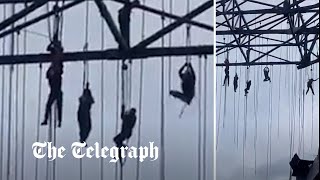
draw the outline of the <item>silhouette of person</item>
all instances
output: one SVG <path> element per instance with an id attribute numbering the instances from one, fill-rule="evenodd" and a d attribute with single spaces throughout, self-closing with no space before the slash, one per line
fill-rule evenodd
<path id="1" fill-rule="evenodd" d="M 171 90 L 170 93 L 170 95 L 174 97 L 179 99 L 189 105 L 190 105 L 193 98 L 195 94 L 195 82 L 196 80 L 195 73 L 191 64 L 186 62 L 180 69 L 179 71 L 179 75 L 182 82 L 181 86 L 182 88 L 182 93 L 178 91 Z"/>
<path id="2" fill-rule="evenodd" d="M 63 64 L 61 60 L 61 56 L 63 51 L 63 49 L 61 45 L 61 42 L 53 42 L 48 46 L 47 50 L 51 52 L 51 53 L 53 60 L 49 68 L 46 73 L 46 78 L 48 79 L 50 88 L 50 93 L 47 101 L 44 121 L 40 124 L 43 125 L 47 125 L 48 118 L 51 113 L 51 108 L 53 104 L 56 100 L 57 104 L 58 114 L 58 127 L 61 127 L 62 117 L 62 101 L 63 93 L 61 89 L 62 84 Z"/>
<path id="3" fill-rule="evenodd" d="M 247 96 L 249 89 L 250 91 L 251 84 L 251 80 L 250 80 L 246 82 L 245 95 L 246 96 Z"/>
<path id="4" fill-rule="evenodd" d="M 226 84 L 226 82 L 229 87 L 229 81 L 230 77 L 229 72 L 229 61 L 227 58 L 224 63 L 225 63 L 226 67 L 225 68 L 225 76 L 223 86 L 227 85 Z"/>
<path id="5" fill-rule="evenodd" d="M 269 81 L 271 82 L 271 78 L 269 76 L 269 68 L 267 67 L 264 68 L 264 73 L 265 79 L 262 81 L 266 81 L 264 82 Z"/>
<path id="6" fill-rule="evenodd" d="M 313 95 L 316 95 L 314 93 L 313 86 L 312 86 L 314 81 L 317 81 L 318 79 L 315 80 L 312 78 L 308 80 L 307 84 L 307 88 L 308 88 L 306 92 L 307 95 L 310 89 L 311 89 Z"/>
<path id="7" fill-rule="evenodd" d="M 239 78 L 237 74 L 234 76 L 233 84 L 234 86 L 234 92 L 236 92 L 238 87 L 238 80 Z"/>
<path id="8" fill-rule="evenodd" d="M 83 91 L 83 93 L 79 99 L 79 107 L 77 112 L 77 116 L 80 130 L 80 141 L 81 143 L 85 142 L 88 137 L 92 127 L 91 122 L 91 115 L 90 111 L 92 106 L 95 102 L 90 89 L 89 88 L 89 83 L 87 83 L 86 87 Z"/>

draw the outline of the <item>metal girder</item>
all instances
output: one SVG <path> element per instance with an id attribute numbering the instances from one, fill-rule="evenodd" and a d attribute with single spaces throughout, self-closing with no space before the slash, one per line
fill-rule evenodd
<path id="1" fill-rule="evenodd" d="M 1 31 L 17 21 L 30 13 L 40 7 L 46 3 L 47 3 L 47 0 L 35 0 L 34 3 L 29 6 L 28 6 L 19 12 L 6 19 L 0 23 L 0 31 Z"/>
<path id="2" fill-rule="evenodd" d="M 140 9 L 144 11 L 168 18 L 174 19 L 179 20 L 177 19 L 182 19 L 185 23 L 201 28 L 205 30 L 213 31 L 214 29 L 212 25 L 210 25 L 192 20 L 188 19 L 183 19 L 180 16 L 172 14 L 144 5 L 136 3 L 132 3 L 132 8 L 135 8 Z M 0 4 L 20 3 L 29 3 L 34 1 L 32 0 L 0 0 Z M 126 4 L 125 0 L 112 0 L 115 2 L 124 4 L 125 2 Z M 63 0 L 72 2 L 76 1 L 78 0 Z M 57 0 L 47 0 L 50 1 L 54 2 Z M 93 1 L 95 0 L 90 0 Z"/>
<path id="3" fill-rule="evenodd" d="M 117 49 L 111 49 L 100 51 L 73 52 L 66 52 L 63 54 L 62 61 L 67 62 L 83 61 L 84 60 L 88 61 L 97 60 L 109 60 L 136 59 L 157 57 L 170 56 L 179 56 L 192 55 L 196 56 L 201 55 L 213 55 L 213 45 L 209 45 L 205 46 L 178 47 L 151 48 L 139 50 L 139 49 L 135 50 L 132 54 L 128 55 L 123 53 Z M 0 56 L 0 65 L 17 64 L 43 63 L 47 63 L 51 62 L 51 55 L 47 53 L 45 54 L 38 54 L 16 55 L 12 56 L 8 55 L 4 56 Z"/>
<path id="4" fill-rule="evenodd" d="M 232 66 L 258 66 L 265 65 L 263 66 L 272 65 L 270 66 L 279 65 L 297 65 L 297 66 L 302 62 L 298 61 L 277 61 L 273 62 L 252 62 L 248 63 L 244 62 L 238 63 L 231 63 L 227 65 Z M 216 63 L 216 66 L 220 67 L 224 67 L 226 65 L 223 63 Z M 313 60 L 310 65 L 314 64 L 319 63 L 319 59 L 315 60 Z"/>
<path id="5" fill-rule="evenodd" d="M 139 48 L 144 48 L 159 39 L 165 35 L 169 33 L 180 26 L 184 23 L 183 20 L 180 19 L 170 24 L 164 28 L 155 33 L 138 44 L 134 47 L 134 49 Z M 197 16 L 206 10 L 212 7 L 213 5 L 213 0 L 209 0 L 183 17 L 183 19 L 191 19 Z"/>
<path id="6" fill-rule="evenodd" d="M 110 13 L 109 12 L 106 6 L 103 2 L 102 0 L 95 0 L 95 2 L 99 10 L 101 15 L 105 20 L 109 27 L 115 39 L 119 45 L 121 49 L 126 51 L 130 48 L 129 47 L 125 40 L 120 33 L 115 24 Z"/>
<path id="7" fill-rule="evenodd" d="M 12 33 L 17 32 L 18 32 L 24 28 L 25 28 L 36 23 L 40 22 L 40 21 L 45 19 L 53 15 L 54 15 L 55 12 L 54 11 L 50 11 L 33 19 L 21 24 L 17 25 L 15 25 L 15 27 L 11 29 L 5 30 L 7 31 L 2 31 L 0 34 L 0 38 L 2 38 Z M 72 2 L 65 5 L 61 7 L 57 8 L 57 12 L 60 12 L 68 9 L 74 6 L 79 4 L 85 0 L 76 0 Z"/>
<path id="8" fill-rule="evenodd" d="M 218 35 L 230 35 L 234 34 L 243 35 L 264 34 L 292 34 L 291 30 L 289 29 L 280 29 L 262 30 L 243 30 L 238 29 L 234 30 L 217 30 L 216 33 Z M 304 31 L 297 31 L 293 33 L 295 34 L 318 34 L 319 32 L 319 27 L 315 27 L 311 28 L 306 28 L 302 30 Z"/>
<path id="9" fill-rule="evenodd" d="M 247 66 L 248 64 L 261 65 L 265 65 L 264 59 L 269 59 L 263 57 L 270 57 L 274 59 L 280 60 L 280 62 L 274 62 L 273 64 L 298 64 L 298 69 L 306 67 L 313 63 L 317 63 L 319 58 L 313 50 L 316 45 L 319 41 L 319 2 L 312 2 L 306 5 L 303 0 L 297 0 L 290 3 L 284 3 L 284 1 L 278 4 L 261 0 L 247 0 L 243 1 L 237 0 L 223 0 L 217 2 L 217 37 L 218 45 L 216 51 L 216 57 L 227 53 L 232 54 L 236 49 L 240 50 L 246 61 L 232 65 L 243 66 Z M 297 57 L 300 61 L 295 62 L 282 58 L 280 53 L 274 50 L 280 49 L 282 51 L 281 47 L 292 47 L 292 53 L 300 52 L 301 57 Z M 250 59 L 250 51 L 255 51 L 259 55 Z M 302 62 L 303 58 L 309 60 L 308 62 Z M 247 49 L 247 54 L 241 49 L 243 48 Z M 310 63 L 310 59 L 318 59 Z M 222 42 L 222 39 L 227 39 L 227 42 Z M 218 66 L 224 66 L 221 62 Z M 289 28 L 286 22 L 289 22 Z M 267 47 L 265 49 L 258 47 Z M 230 64 L 233 62 L 229 60 Z"/>

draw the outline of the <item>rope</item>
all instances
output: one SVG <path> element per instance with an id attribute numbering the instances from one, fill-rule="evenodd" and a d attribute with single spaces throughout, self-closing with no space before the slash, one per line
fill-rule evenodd
<path id="1" fill-rule="evenodd" d="M 188 48 L 191 44 L 191 31 L 190 33 L 191 29 L 191 25 L 190 24 L 186 24 L 186 45 Z M 186 6 L 187 10 L 186 9 L 187 13 L 188 15 L 190 11 L 190 0 L 188 0 L 187 3 L 187 8 Z M 191 62 L 191 56 L 186 56 L 186 62 L 189 63 Z"/>
<path id="2" fill-rule="evenodd" d="M 14 66 L 10 64 L 9 86 L 9 94 L 8 111 L 8 137 L 7 155 L 8 159 L 7 160 L 7 179 L 9 180 L 10 178 L 10 172 L 11 166 L 10 168 L 11 158 L 11 130 L 12 112 L 12 86 Z M 11 41 L 10 54 L 13 55 L 14 55 L 14 34 L 12 34 L 11 37 Z M 10 7 L 12 7 L 12 15 L 15 14 L 15 6 L 14 4 Z M 12 24 L 12 28 L 14 28 L 14 24 Z"/>
<path id="3" fill-rule="evenodd" d="M 204 118 L 204 123 L 203 128 L 204 126 L 203 137 L 203 180 L 206 180 L 206 143 L 207 137 L 206 139 L 207 133 L 207 57 L 205 54 L 204 59 L 205 57 L 204 68 L 204 103 L 204 113 L 203 120 Z"/>
<path id="4" fill-rule="evenodd" d="M 37 117 L 36 134 L 36 142 L 39 142 L 40 130 L 39 126 L 41 122 L 40 123 L 41 115 L 41 104 L 42 88 L 41 90 L 42 84 L 42 64 L 40 64 L 39 67 L 39 84 L 38 88 L 39 86 L 38 97 L 38 112 Z M 38 160 L 36 157 L 35 170 L 35 180 L 38 180 Z"/>
<path id="5" fill-rule="evenodd" d="M 25 123 L 26 105 L 26 64 L 24 64 L 23 67 L 23 73 L 22 71 L 23 77 L 23 82 L 22 89 L 23 87 L 22 98 L 22 138 L 21 142 L 22 146 L 21 155 L 21 180 L 25 179 L 24 178 L 24 161 L 25 137 Z M 25 55 L 27 51 L 27 31 L 25 28 L 23 38 L 23 54 Z M 25 23 L 27 21 L 27 17 L 25 17 L 24 20 Z M 27 5 L 26 3 L 25 6 Z"/>
<path id="6" fill-rule="evenodd" d="M 85 35 L 84 39 L 85 43 L 83 49 L 84 53 L 85 52 L 88 50 L 89 42 L 88 43 L 89 36 L 89 0 L 86 0 L 86 4 L 85 21 Z M 88 81 L 89 77 L 89 66 L 87 61 L 85 60 L 82 62 L 84 63 L 83 76 L 83 88 L 85 88 L 85 87 L 89 80 Z"/>
<path id="7" fill-rule="evenodd" d="M 139 148 L 141 145 L 141 127 L 142 111 L 142 107 L 143 83 L 143 74 L 144 66 L 143 59 L 141 59 L 140 62 L 140 81 L 139 98 L 139 113 L 138 130 L 138 138 L 137 147 Z M 141 35 L 141 39 L 142 41 L 145 37 L 145 12 L 143 9 L 142 14 L 142 22 L 141 31 L 142 31 Z M 140 163 L 138 158 L 137 157 L 136 166 L 137 164 L 136 173 L 136 180 L 139 180 L 140 178 Z M 169 73 L 171 70 L 171 59 L 169 59 Z M 171 76 L 169 74 L 169 88 L 170 86 L 170 78 Z M 143 5 L 145 4 L 145 0 L 142 1 Z M 171 33 L 169 35 L 171 38 Z M 171 58 L 170 56 L 169 58 Z"/>
<path id="8" fill-rule="evenodd" d="M 18 112 L 19 114 L 19 105 L 18 107 L 19 101 L 19 65 L 16 65 L 16 79 L 15 96 L 15 124 L 14 128 L 15 134 L 15 168 L 14 168 L 16 173 L 14 174 L 15 180 L 19 179 L 18 178 L 18 148 L 19 142 L 18 133 L 19 117 Z M 16 52 L 18 56 L 19 54 L 19 33 L 17 37 L 16 35 Z"/>
<path id="9" fill-rule="evenodd" d="M 172 74 L 172 58 L 173 57 L 169 56 L 169 60 L 168 73 L 168 89 L 171 90 Z M 170 0 L 169 3 L 169 13 L 172 14 L 173 14 L 173 0 Z M 170 32 L 168 36 L 169 36 L 169 40 L 168 44 L 169 42 L 168 46 L 171 47 L 172 47 L 172 32 Z M 172 22 L 172 20 L 170 17 L 169 19 L 169 24 L 173 23 Z M 145 2 L 142 3 L 145 4 Z M 144 14 L 143 15 L 144 17 Z"/>
<path id="10" fill-rule="evenodd" d="M 5 85 L 5 66 L 2 66 L 2 87 L 1 104 L 1 135 L 0 140 L 1 138 L 0 147 L 0 176 L 1 180 L 3 176 L 3 156 L 4 150 L 3 146 L 4 136 L 4 105 L 5 99 L 4 101 Z M 3 41 L 2 54 L 5 55 L 6 45 L 6 39 L 4 36 Z M 3 19 L 6 19 L 6 5 L 3 5 Z"/>
<path id="11" fill-rule="evenodd" d="M 201 110 L 201 98 L 202 100 L 201 88 L 202 70 L 201 71 L 202 65 L 201 57 L 199 57 L 199 71 L 198 92 L 199 99 L 198 110 L 198 179 L 200 180 L 201 178 L 201 145 L 202 135 L 201 128 L 202 130 L 201 123 L 201 119 L 202 115 Z"/>
<path id="12" fill-rule="evenodd" d="M 160 126 L 161 132 L 160 143 L 161 147 L 160 154 L 161 154 L 160 163 L 160 180 L 165 180 L 165 118 L 164 99 L 164 77 L 165 79 L 164 72 L 164 58 L 162 55 L 161 60 L 161 108 L 160 113 L 161 113 L 160 117 L 161 121 L 161 128 Z M 164 19 L 165 20 L 163 15 L 162 18 L 162 23 L 161 25 L 163 29 L 165 25 Z M 162 37 L 161 40 L 161 47 L 164 47 L 164 37 Z M 164 12 L 164 0 L 162 0 L 162 9 Z"/>
<path id="13" fill-rule="evenodd" d="M 101 144 L 103 148 L 104 146 L 104 111 L 104 71 L 104 60 L 101 60 L 101 131 L 100 129 L 101 137 Z M 105 49 L 104 48 L 104 40 L 105 36 L 104 35 L 105 31 L 104 30 L 104 21 L 101 17 L 101 50 Z M 103 180 L 104 178 L 103 168 L 104 166 L 103 162 L 103 158 L 101 158 L 100 161 L 100 179 Z"/>

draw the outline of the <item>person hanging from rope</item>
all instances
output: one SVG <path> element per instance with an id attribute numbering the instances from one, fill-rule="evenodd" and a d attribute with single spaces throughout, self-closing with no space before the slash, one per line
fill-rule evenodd
<path id="1" fill-rule="evenodd" d="M 251 85 L 251 80 L 247 81 L 246 82 L 246 87 L 244 91 L 245 91 L 245 95 L 246 97 L 250 89 Z"/>
<path id="2" fill-rule="evenodd" d="M 229 87 L 229 78 L 230 80 L 229 71 L 229 60 L 227 59 L 224 61 L 225 65 L 225 71 L 224 69 L 225 73 L 225 76 L 223 86 L 227 85 L 225 84 L 227 83 Z"/>
<path id="3" fill-rule="evenodd" d="M 51 43 L 48 48 L 49 52 L 50 51 L 53 58 L 53 60 L 48 70 L 47 69 L 46 78 L 48 79 L 50 88 L 50 92 L 46 106 L 45 114 L 45 118 L 41 125 L 47 125 L 48 118 L 51 113 L 51 107 L 55 101 L 57 102 L 58 116 L 58 127 L 61 127 L 62 117 L 62 99 L 63 93 L 61 89 L 62 84 L 63 64 L 60 58 L 61 55 L 63 50 L 61 43 Z"/>
<path id="4" fill-rule="evenodd" d="M 89 88 L 89 82 L 88 84 L 87 82 L 86 87 L 83 91 L 83 93 L 79 99 L 79 107 L 77 112 L 77 116 L 80 130 L 80 142 L 83 143 L 85 142 L 88 137 L 91 130 L 91 115 L 90 111 L 92 106 L 95 102 L 90 89 Z"/>
<path id="5" fill-rule="evenodd" d="M 135 108 L 131 108 L 127 111 L 125 111 L 125 107 L 126 106 L 122 105 L 121 110 L 121 117 L 122 121 L 121 132 L 116 136 L 113 139 L 114 142 L 119 149 L 119 153 L 121 147 L 125 147 L 128 146 L 124 144 L 125 139 L 126 140 L 129 140 L 132 135 L 132 131 L 136 123 L 137 118 L 136 117 L 136 110 Z M 120 158 L 120 162 L 122 166 L 122 158 Z"/>
<path id="6" fill-rule="evenodd" d="M 308 88 L 306 92 L 307 95 L 310 89 L 311 89 L 312 94 L 315 95 L 314 93 L 313 86 L 312 86 L 314 81 L 316 81 L 320 78 L 314 80 L 313 78 L 312 78 L 308 80 L 307 84 L 307 88 Z"/>
<path id="7" fill-rule="evenodd" d="M 264 82 L 269 81 L 271 82 L 271 78 L 269 76 L 269 68 L 267 67 L 264 68 L 264 73 L 265 79 L 263 80 Z"/>
<path id="8" fill-rule="evenodd" d="M 180 69 L 179 71 L 179 75 L 182 81 L 181 88 L 182 86 L 182 93 L 178 91 L 172 90 L 170 91 L 170 95 L 174 97 L 179 99 L 189 105 L 190 105 L 193 98 L 194 98 L 195 92 L 195 86 L 196 78 L 194 70 L 191 63 L 190 62 L 186 62 Z"/>
<path id="9" fill-rule="evenodd" d="M 51 64 L 48 70 L 47 69 L 46 78 L 48 79 L 50 88 L 50 92 L 46 106 L 45 115 L 44 121 L 40 124 L 43 125 L 47 125 L 48 118 L 51 113 L 51 108 L 53 104 L 56 100 L 57 104 L 58 116 L 58 127 L 61 127 L 62 117 L 62 98 L 63 94 L 61 88 L 62 84 L 63 64 L 62 60 L 63 50 L 62 44 L 60 40 L 59 39 L 59 19 L 60 19 L 59 15 L 57 11 L 58 6 L 54 6 L 54 10 L 56 11 L 55 18 L 54 29 L 54 33 L 52 41 L 50 43 L 47 48 L 47 51 L 49 51 L 51 55 Z"/>
<path id="10" fill-rule="evenodd" d="M 236 72 L 236 76 L 235 74 L 233 82 L 234 88 L 234 92 L 236 92 L 238 87 L 238 80 L 239 78 Z"/>

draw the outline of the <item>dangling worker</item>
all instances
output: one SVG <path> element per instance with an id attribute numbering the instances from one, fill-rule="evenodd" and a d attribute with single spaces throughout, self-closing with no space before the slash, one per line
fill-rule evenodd
<path id="1" fill-rule="evenodd" d="M 50 88 L 50 92 L 46 106 L 45 114 L 45 118 L 41 125 L 47 125 L 48 118 L 51 113 L 51 108 L 53 104 L 56 100 L 57 104 L 58 116 L 58 127 L 61 127 L 62 117 L 62 98 L 63 94 L 61 88 L 62 84 L 63 64 L 61 60 L 61 56 L 63 52 L 63 48 L 60 41 L 54 41 L 48 46 L 47 50 L 50 51 L 53 58 L 51 65 L 47 71 L 46 76 L 47 80 L 48 78 Z"/>
<path id="2" fill-rule="evenodd" d="M 171 90 L 169 94 L 176 98 L 177 98 L 189 105 L 190 105 L 193 98 L 195 94 L 195 83 L 196 79 L 194 70 L 191 63 L 187 62 L 180 68 L 179 73 L 179 75 L 182 82 L 181 85 L 182 89 L 182 93 L 178 91 Z"/>
<path id="3" fill-rule="evenodd" d="M 227 59 L 226 58 L 225 62 L 224 62 L 226 67 L 225 68 L 225 76 L 223 85 L 224 87 L 226 83 L 227 83 L 229 87 L 229 77 L 230 79 L 229 72 L 229 60 Z"/>
<path id="4" fill-rule="evenodd" d="M 264 82 L 269 81 L 271 82 L 271 78 L 269 76 L 269 68 L 267 67 L 264 68 L 264 73 L 265 79 L 263 80 Z"/>
<path id="5" fill-rule="evenodd" d="M 136 123 L 136 109 L 134 108 L 129 109 L 131 110 L 125 111 L 125 107 L 126 106 L 122 105 L 121 110 L 121 114 L 122 124 L 121 131 L 118 135 L 113 138 L 113 140 L 118 148 L 125 147 L 124 141 L 129 139 L 131 137 L 132 133 L 132 131 Z M 120 157 L 120 162 L 122 165 L 122 161 Z M 120 149 L 119 150 L 120 152 Z"/>
<path id="6" fill-rule="evenodd" d="M 238 87 L 238 78 L 239 80 L 237 73 L 236 74 L 234 77 L 233 83 L 234 87 L 234 92 L 236 92 Z"/>
<path id="7" fill-rule="evenodd" d="M 56 100 L 57 104 L 58 116 L 58 127 L 61 127 L 62 117 L 62 98 L 63 94 L 61 89 L 62 83 L 63 65 L 62 61 L 63 49 L 61 41 L 59 39 L 59 25 L 60 17 L 58 11 L 57 12 L 58 7 L 56 4 L 54 7 L 55 15 L 54 32 L 53 39 L 49 45 L 48 45 L 47 49 L 50 53 L 52 58 L 52 62 L 48 70 L 47 69 L 46 78 L 48 79 L 50 88 L 50 92 L 46 106 L 45 115 L 44 121 L 40 124 L 43 125 L 47 125 L 48 118 L 51 113 L 51 108 L 53 104 Z"/>
<path id="8" fill-rule="evenodd" d="M 306 92 L 307 95 L 310 89 L 311 89 L 312 94 L 315 95 L 314 93 L 313 86 L 312 86 L 314 81 L 317 81 L 319 78 L 315 80 L 312 78 L 308 80 L 307 84 L 307 88 L 308 88 Z"/>
<path id="9" fill-rule="evenodd" d="M 87 82 L 86 87 L 83 91 L 83 93 L 79 99 L 79 106 L 78 110 L 77 115 L 80 131 L 80 141 L 81 143 L 85 142 L 88 137 L 91 130 L 91 114 L 90 112 L 92 105 L 95 102 L 90 89 L 89 88 L 89 82 L 88 84 Z"/>
<path id="10" fill-rule="evenodd" d="M 250 80 L 246 82 L 245 95 L 246 96 L 247 96 L 249 89 L 250 91 L 251 84 L 251 80 Z"/>

